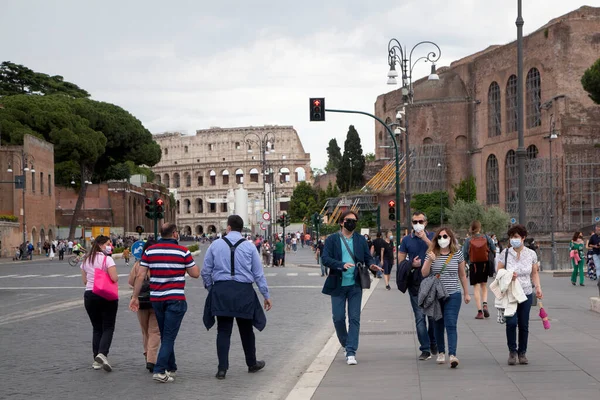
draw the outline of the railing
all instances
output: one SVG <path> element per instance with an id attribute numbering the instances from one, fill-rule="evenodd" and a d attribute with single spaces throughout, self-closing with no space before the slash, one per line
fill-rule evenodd
<path id="1" fill-rule="evenodd" d="M 570 261 L 569 252 L 569 244 L 556 244 L 556 270 L 572 270 L 573 268 Z M 551 260 L 552 254 L 552 250 L 550 246 L 541 246 L 538 250 L 538 255 L 540 263 L 542 270 L 548 271 L 552 270 L 552 265 Z"/>

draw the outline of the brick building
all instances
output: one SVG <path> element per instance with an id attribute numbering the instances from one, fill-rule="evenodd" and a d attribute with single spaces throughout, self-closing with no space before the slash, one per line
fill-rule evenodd
<path id="1" fill-rule="evenodd" d="M 194 136 L 177 133 L 167 133 L 154 135 L 155 140 L 162 148 L 161 162 L 152 168 L 157 177 L 157 182 L 167 187 L 177 196 L 177 222 L 184 233 L 190 235 L 224 231 L 227 217 L 233 212 L 233 190 L 242 187 L 248 191 L 248 223 L 256 232 L 257 214 L 261 210 L 270 210 L 273 215 L 286 210 L 296 182 L 311 181 L 310 154 L 305 152 L 296 130 L 290 126 L 265 126 L 261 127 L 215 128 L 198 130 Z M 263 176 L 263 156 L 264 165 L 267 175 Z"/>
<path id="2" fill-rule="evenodd" d="M 32 242 L 37 248 L 38 244 L 56 238 L 56 228 L 54 212 L 55 195 L 54 178 L 54 153 L 52 144 L 36 137 L 26 134 L 23 146 L 6 146 L 0 147 L 0 181 L 5 182 L 1 184 L 0 197 L 0 215 L 10 215 L 18 217 L 18 226 L 14 224 L 3 224 L 4 226 L 0 231 L 0 241 L 2 245 L 0 256 L 5 256 L 13 254 L 14 247 L 19 245 L 22 241 L 23 231 L 23 218 L 25 217 L 26 239 Z M 24 191 L 21 187 L 16 188 L 14 183 L 5 183 L 17 180 L 21 181 L 24 172 L 26 187 Z M 23 194 L 25 198 L 25 208 L 23 214 Z"/>
<path id="3" fill-rule="evenodd" d="M 145 199 L 150 198 L 157 194 L 165 201 L 165 221 L 173 221 L 175 217 L 175 209 L 171 205 L 172 201 L 168 192 L 162 187 L 153 183 L 143 183 L 139 186 L 125 182 L 109 182 L 105 183 L 88 185 L 84 202 L 77 221 L 78 227 L 75 234 L 75 238 L 81 238 L 85 236 L 85 231 L 91 232 L 93 227 L 108 227 L 111 234 L 133 236 L 138 234 L 134 230 L 138 225 L 143 227 L 145 233 L 152 233 L 154 229 L 152 221 L 145 216 Z M 62 239 L 68 237 L 69 227 L 78 196 L 78 194 L 73 188 L 56 187 L 56 219 L 59 235 Z"/>
<path id="4" fill-rule="evenodd" d="M 600 9 L 586 6 L 555 19 L 524 38 L 523 51 L 524 135 L 527 152 L 526 175 L 527 224 L 532 231 L 549 232 L 550 188 L 551 176 L 554 184 L 556 226 L 559 230 L 572 231 L 591 224 L 600 214 L 600 148 L 594 145 L 600 143 L 600 106 L 593 103 L 581 86 L 580 77 L 600 56 Z M 411 176 L 412 193 L 418 193 L 420 185 L 429 178 L 435 184 L 451 191 L 451 187 L 472 174 L 477 182 L 477 201 L 505 209 L 511 216 L 518 217 L 518 180 L 516 155 L 517 141 L 517 60 L 516 41 L 505 45 L 496 45 L 452 63 L 449 67 L 439 69 L 439 81 L 420 80 L 414 83 L 414 104 L 407 108 L 410 143 L 413 160 L 422 173 Z M 400 89 L 378 96 L 375 105 L 375 114 L 390 123 L 404 103 Z M 380 159 L 392 157 L 390 150 L 379 146 L 390 146 L 391 140 L 382 128 L 375 125 L 376 157 Z M 548 136 L 551 129 L 551 119 L 559 138 L 553 141 L 553 170 L 551 174 Z M 436 158 L 442 162 L 432 162 L 434 152 L 441 150 Z M 400 135 L 400 146 L 404 149 L 404 138 Z"/>

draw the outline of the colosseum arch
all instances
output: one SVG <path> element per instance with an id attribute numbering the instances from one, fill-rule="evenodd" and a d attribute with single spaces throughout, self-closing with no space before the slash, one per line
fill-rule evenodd
<path id="1" fill-rule="evenodd" d="M 294 172 L 295 180 L 295 182 L 301 182 L 306 181 L 306 170 L 302 167 L 297 167 Z"/>
<path id="2" fill-rule="evenodd" d="M 163 181 L 166 187 L 169 188 L 170 186 L 170 178 L 169 174 L 164 174 L 163 179 Z"/>
<path id="3" fill-rule="evenodd" d="M 244 182 L 244 172 L 242 169 L 238 169 L 235 171 L 236 183 L 237 184 L 243 184 Z"/>

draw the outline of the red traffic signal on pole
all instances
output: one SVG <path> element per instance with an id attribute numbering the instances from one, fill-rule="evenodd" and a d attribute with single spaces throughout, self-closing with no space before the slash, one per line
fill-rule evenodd
<path id="1" fill-rule="evenodd" d="M 161 198 L 157 198 L 155 201 L 156 207 L 155 209 L 156 213 L 156 218 L 160 220 L 160 219 L 164 219 L 164 202 Z"/>
<path id="2" fill-rule="evenodd" d="M 145 216 L 148 218 L 153 219 L 155 215 L 155 208 L 153 199 L 149 198 L 146 198 L 145 201 L 145 208 L 146 212 Z"/>
<path id="3" fill-rule="evenodd" d="M 388 206 L 391 207 L 395 207 L 396 204 L 394 200 L 390 200 L 388 203 Z"/>
<path id="4" fill-rule="evenodd" d="M 325 98 L 310 98 L 309 103 L 310 121 L 325 121 Z"/>
<path id="5" fill-rule="evenodd" d="M 394 200 L 390 200 L 389 202 L 388 200 L 389 212 L 389 220 L 391 221 L 395 220 L 396 214 L 396 208 L 395 210 L 396 203 Z"/>

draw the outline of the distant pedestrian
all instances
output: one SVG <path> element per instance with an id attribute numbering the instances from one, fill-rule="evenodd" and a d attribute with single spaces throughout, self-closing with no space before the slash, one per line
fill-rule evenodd
<path id="1" fill-rule="evenodd" d="M 126 246 L 123 251 L 122 254 L 123 259 L 125 260 L 126 266 L 127 267 L 129 267 L 130 256 L 131 254 L 130 250 L 128 246 Z M 146 247 L 147 246 L 144 246 L 144 251 Z M 154 243 L 155 243 L 155 241 L 151 241 Z M 148 243 L 147 241 L 146 243 Z"/>
<path id="2" fill-rule="evenodd" d="M 381 252 L 385 242 L 382 237 L 382 232 L 378 231 L 376 235 L 376 239 L 372 241 L 371 245 L 369 247 L 377 265 L 382 266 Z M 382 272 L 373 272 L 374 276 L 380 279 L 382 278 Z"/>
<path id="3" fill-rule="evenodd" d="M 277 237 L 276 240 L 273 252 L 273 266 L 276 267 L 282 267 L 283 260 L 285 255 L 285 247 L 283 243 L 279 237 Z"/>
<path id="4" fill-rule="evenodd" d="M 204 311 L 204 323 L 207 329 L 212 328 L 217 318 L 217 344 L 218 364 L 217 379 L 225 379 L 229 366 L 229 358 L 230 342 L 234 319 L 237 323 L 245 356 L 246 364 L 250 373 L 255 373 L 265 367 L 265 361 L 257 360 L 256 355 L 254 326 L 261 332 L 266 324 L 266 318 L 253 286 L 255 282 L 264 298 L 264 309 L 269 311 L 272 305 L 260 258 L 253 244 L 243 239 L 241 233 L 244 223 L 241 217 L 237 215 L 230 215 L 227 221 L 227 235 L 221 240 L 216 241 L 208 248 L 201 273 L 205 288 L 209 290 Z"/>
<path id="5" fill-rule="evenodd" d="M 595 270 L 597 276 L 600 272 L 600 224 L 595 225 L 595 233 L 591 235 L 590 240 L 589 238 L 587 247 L 592 250 L 592 254 L 593 262 Z"/>
<path id="6" fill-rule="evenodd" d="M 583 232 L 577 231 L 573 236 L 569 246 L 571 265 L 573 268 L 573 272 L 571 278 L 571 282 L 574 287 L 576 284 L 577 276 L 579 273 L 580 282 L 580 286 L 584 286 L 584 278 L 585 280 L 584 270 L 585 260 L 584 249 Z"/>
<path id="7" fill-rule="evenodd" d="M 474 288 L 474 296 L 477 309 L 477 313 L 475 319 L 484 319 L 490 316 L 487 302 L 488 294 L 487 282 L 490 275 L 491 270 L 496 265 L 490 265 L 489 261 L 490 257 L 489 255 L 490 251 L 495 254 L 496 247 L 492 239 L 486 235 L 481 233 L 481 223 L 477 219 L 471 222 L 470 231 L 470 236 L 465 241 L 462 252 L 469 267 L 469 277 L 470 283 Z"/>
<path id="8" fill-rule="evenodd" d="M 505 269 L 513 274 L 512 280 L 518 282 L 527 298 L 524 302 L 518 304 L 515 314 L 506 318 L 506 334 L 509 351 L 508 365 L 515 365 L 518 357 L 519 364 L 529 364 L 526 355 L 528 347 L 529 325 L 530 312 L 533 298 L 533 291 L 532 282 L 536 290 L 535 296 L 539 299 L 543 298 L 538 269 L 538 261 L 536 252 L 523 245 L 527 235 L 527 229 L 522 225 L 514 225 L 507 232 L 511 247 L 504 250 L 500 255 L 500 259 L 498 263 L 498 271 Z M 518 344 L 517 341 L 517 326 L 518 328 Z"/>
<path id="9" fill-rule="evenodd" d="M 442 300 L 438 300 L 441 304 L 442 318 L 434 322 L 434 330 L 438 349 L 437 364 L 444 364 L 446 360 L 445 356 L 446 352 L 444 331 L 446 331 L 448 339 L 448 352 L 451 368 L 456 368 L 460 363 L 456 356 L 458 339 L 457 324 L 462 298 L 460 288 L 462 284 L 465 304 L 469 304 L 470 300 L 464 258 L 462 252 L 456 241 L 454 234 L 451 229 L 441 227 L 436 233 L 428 250 L 422 269 L 423 277 L 433 276 L 433 280 L 439 278 L 449 297 Z"/>
<path id="10" fill-rule="evenodd" d="M 67 244 L 67 248 L 68 252 L 69 255 L 73 254 L 73 248 L 74 244 L 72 240 L 69 240 Z"/>
<path id="11" fill-rule="evenodd" d="M 187 310 L 187 304 L 184 290 L 186 273 L 193 278 L 199 278 L 200 272 L 188 248 L 178 245 L 179 234 L 176 225 L 172 223 L 166 223 L 161 228 L 161 238 L 158 243 L 148 248 L 142 256 L 138 273 L 129 307 L 132 311 L 137 312 L 140 306 L 139 297 L 144 279 L 148 268 L 150 273 L 150 298 L 157 320 L 161 336 L 161 345 L 154 369 L 153 379 L 162 383 L 173 382 L 176 376 L 177 366 L 175 357 L 174 346 L 182 321 Z"/>
<path id="12" fill-rule="evenodd" d="M 49 252 L 48 256 L 52 262 L 55 256 L 56 248 L 54 243 L 51 243 L 49 246 Z"/>
<path id="13" fill-rule="evenodd" d="M 355 212 L 347 210 L 340 217 L 340 232 L 331 235 L 326 239 L 322 257 L 324 266 L 331 269 L 321 293 L 331 296 L 333 322 L 339 342 L 345 350 L 346 361 L 348 365 L 357 365 L 356 354 L 359 342 L 362 290 L 361 281 L 358 275 L 359 271 L 356 265 L 359 262 L 373 270 L 382 270 L 379 266 L 375 265 L 366 241 L 363 236 L 355 232 L 358 217 Z M 346 306 L 348 310 L 348 320 L 349 326 L 346 325 Z"/>
<path id="14" fill-rule="evenodd" d="M 295 254 L 297 251 L 297 241 L 298 241 L 297 237 L 293 236 L 292 235 L 291 242 L 292 250 Z"/>
<path id="15" fill-rule="evenodd" d="M 320 239 L 317 241 L 316 252 L 317 262 L 319 263 L 321 271 L 321 277 L 325 277 L 327 274 L 327 267 L 324 266 L 322 257 L 324 248 L 324 241 Z"/>
<path id="16" fill-rule="evenodd" d="M 118 276 L 114 260 L 106 254 L 106 248 L 110 242 L 108 237 L 100 235 L 96 239 L 89 253 L 81 264 L 83 284 L 85 285 L 84 304 L 93 327 L 93 334 L 92 347 L 94 359 L 92 366 L 95 370 L 102 369 L 108 372 L 113 370 L 108 360 L 108 356 L 113 337 L 118 307 L 118 300 L 108 300 L 93 292 L 95 272 L 96 269 L 101 269 L 107 272 L 113 282 L 117 282 Z"/>
<path id="17" fill-rule="evenodd" d="M 394 262 L 394 247 L 393 236 L 391 232 L 386 235 L 381 244 L 381 248 L 379 256 L 381 260 L 379 266 L 383 268 L 384 272 L 384 278 L 387 291 L 391 290 L 390 284 L 390 277 Z"/>
<path id="18" fill-rule="evenodd" d="M 266 267 L 270 267 L 272 250 L 268 240 L 264 240 L 261 247 L 262 247 L 263 266 Z"/>
<path id="19" fill-rule="evenodd" d="M 148 371 L 152 373 L 156 364 L 160 342 L 160 331 L 155 313 L 150 300 L 150 272 L 148 268 L 141 267 L 139 261 L 136 261 L 131 269 L 128 282 L 131 287 L 135 287 L 136 280 L 141 278 L 138 277 L 143 274 L 143 281 L 139 296 L 139 308 L 136 314 L 138 318 L 142 333 L 143 345 L 143 353 Z M 144 244 L 143 251 L 145 251 L 151 246 L 157 243 L 155 240 L 149 240 Z M 141 268 L 145 271 L 140 272 Z"/>
<path id="20" fill-rule="evenodd" d="M 60 241 L 58 245 L 59 259 L 60 260 L 64 260 L 64 256 L 66 248 L 65 242 L 64 241 Z"/>

